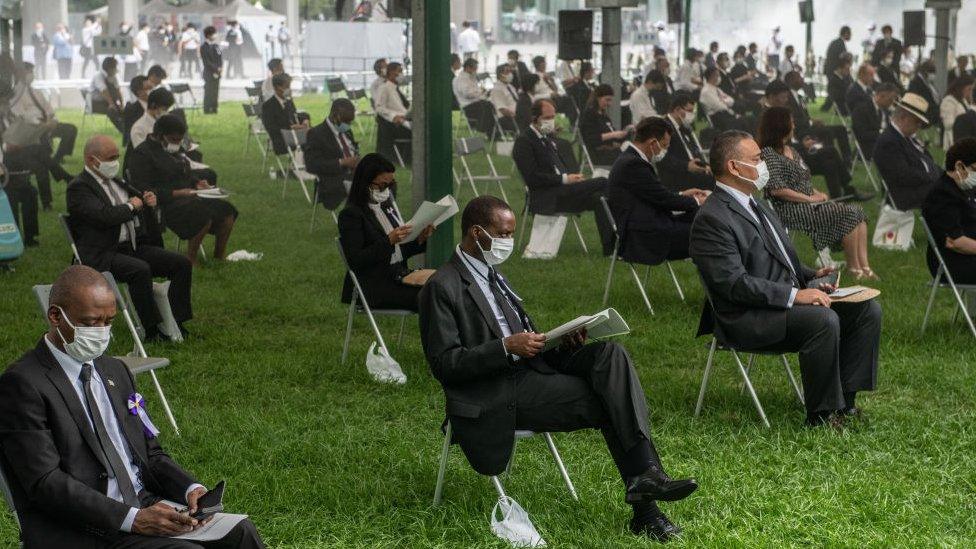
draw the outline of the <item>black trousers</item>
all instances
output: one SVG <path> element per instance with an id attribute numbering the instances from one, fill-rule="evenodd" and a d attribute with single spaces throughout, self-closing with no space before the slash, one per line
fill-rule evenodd
<path id="1" fill-rule="evenodd" d="M 120 109 L 114 107 L 110 107 L 108 103 L 102 98 L 93 98 L 91 102 L 91 107 L 92 113 L 99 114 L 104 114 L 120 133 L 124 135 L 124 119 Z"/>
<path id="2" fill-rule="evenodd" d="M 192 318 L 191 295 L 192 265 L 186 257 L 155 246 L 141 245 L 134 251 L 129 243 L 120 243 L 108 269 L 118 281 L 126 283 L 134 305 L 144 328 L 155 328 L 162 320 L 154 301 L 152 283 L 154 277 L 163 277 L 171 281 L 168 296 L 173 317 L 179 324 Z"/>
<path id="3" fill-rule="evenodd" d="M 417 312 L 419 308 L 419 294 L 422 287 L 403 284 L 398 281 L 385 281 L 381 283 L 364 283 L 363 291 L 371 309 L 399 309 Z"/>
<path id="4" fill-rule="evenodd" d="M 556 213 L 580 213 L 586 211 L 593 211 L 597 227 L 600 235 L 603 252 L 607 256 L 613 253 L 614 239 L 613 231 L 606 213 L 600 200 L 600 196 L 605 196 L 608 183 L 606 178 L 601 177 L 570 184 L 566 184 L 555 189 L 556 197 Z"/>
<path id="5" fill-rule="evenodd" d="M 38 192 L 35 187 L 31 185 L 28 176 L 17 175 L 11 177 L 11 183 L 4 189 L 7 194 L 14 217 L 20 229 L 22 239 L 25 243 L 33 240 L 39 235 L 38 216 Z"/>
<path id="6" fill-rule="evenodd" d="M 824 144 L 825 148 L 832 145 L 836 146 L 836 150 L 840 153 L 841 157 L 849 167 L 851 163 L 852 155 L 849 141 L 847 131 L 844 126 L 838 125 L 824 125 L 820 126 L 812 126 L 804 133 L 816 138 Z"/>
<path id="7" fill-rule="evenodd" d="M 823 148 L 811 153 L 802 146 L 800 154 L 804 161 L 810 168 L 812 174 L 824 176 L 829 194 L 833 199 L 848 194 L 852 177 L 846 163 L 842 160 L 837 150 L 825 142 Z"/>
<path id="8" fill-rule="evenodd" d="M 49 208 L 53 200 L 50 182 L 51 176 L 66 181 L 71 177 L 52 157 L 49 145 L 43 142 L 38 144 L 23 147 L 8 155 L 6 159 L 8 167 L 13 172 L 28 171 L 35 177 L 40 194 L 41 202 L 45 208 Z"/>
<path id="9" fill-rule="evenodd" d="M 379 116 L 377 118 L 376 152 L 382 155 L 394 163 L 398 162 L 398 158 L 394 149 L 394 143 L 405 163 L 409 164 L 412 156 L 412 144 L 408 141 L 412 139 L 412 130 L 402 125 L 394 124 Z"/>
<path id="10" fill-rule="evenodd" d="M 218 112 L 218 100 L 220 81 L 219 77 L 215 78 L 207 75 L 204 80 L 204 88 L 203 113 L 214 114 Z"/>
<path id="11" fill-rule="evenodd" d="M 567 432 L 587 428 L 601 429 L 609 450 L 623 477 L 633 476 L 634 472 L 627 464 L 626 453 L 644 441 L 651 441 L 647 406 L 644 392 L 625 347 L 613 342 L 596 342 L 585 345 L 558 366 L 556 374 L 543 374 L 530 369 L 520 370 L 516 377 L 516 429 L 540 432 Z M 656 453 L 652 452 L 653 460 L 657 462 Z"/>
<path id="12" fill-rule="evenodd" d="M 56 127 L 47 134 L 46 139 L 49 144 L 53 138 L 59 139 L 58 147 L 54 155 L 54 161 L 58 163 L 65 157 L 72 156 L 75 146 L 78 130 L 74 124 L 58 123 Z"/>
<path id="13" fill-rule="evenodd" d="M 466 106 L 463 111 L 469 123 L 474 130 L 482 133 L 490 138 L 494 133 L 495 128 L 494 119 L 494 106 L 489 102 L 485 100 L 480 100 Z"/>
<path id="14" fill-rule="evenodd" d="M 817 306 L 795 306 L 787 312 L 786 336 L 783 341 L 759 350 L 767 352 L 782 353 L 798 352 L 807 413 L 839 410 L 845 407 L 844 393 L 873 390 L 876 384 L 882 313 L 880 305 L 874 299 L 861 303 L 833 303 L 830 308 Z"/>
<path id="15" fill-rule="evenodd" d="M 203 547 L 209 549 L 263 549 L 265 546 L 256 528 L 248 519 L 244 519 L 222 539 L 214 541 L 190 541 L 161 537 L 145 536 L 137 534 L 120 533 L 112 536 L 105 549 L 193 549 Z"/>

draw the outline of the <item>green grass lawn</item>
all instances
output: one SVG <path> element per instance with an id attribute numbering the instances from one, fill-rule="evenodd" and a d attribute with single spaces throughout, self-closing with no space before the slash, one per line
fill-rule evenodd
<path id="1" fill-rule="evenodd" d="M 370 380 L 362 363 L 372 337 L 364 317 L 358 317 L 349 361 L 339 361 L 347 308 L 338 302 L 343 273 L 333 240 L 338 233 L 330 218 L 319 211 L 317 227 L 309 233 L 310 207 L 294 184 L 283 199 L 280 181 L 269 181 L 255 153 L 243 159 L 244 120 L 239 104 L 227 103 L 217 116 L 191 115 L 190 128 L 241 213 L 229 248 L 264 252 L 262 262 L 206 265 L 195 273 L 193 339 L 182 345 L 151 345 L 150 353 L 170 357 L 173 365 L 159 374 L 184 435 L 177 438 L 165 420 L 148 377 L 138 379 L 170 453 L 209 486 L 226 477 L 228 509 L 249 514 L 271 547 L 504 547 L 487 528 L 495 494 L 487 479 L 472 472 L 456 447 L 452 452 L 443 506 L 431 506 L 442 435 L 443 395 L 424 362 L 415 321 L 409 321 L 402 346 L 395 348 L 396 323 L 380 320 L 394 354 L 410 379 L 404 387 L 380 385 Z M 657 314 L 650 317 L 625 269 L 619 266 L 610 301 L 630 323 L 633 333 L 621 339 L 635 359 L 649 401 L 654 437 L 671 475 L 697 477 L 702 488 L 687 501 L 661 506 L 686 531 L 677 546 L 781 547 L 974 546 L 976 538 L 973 340 L 961 322 L 953 323 L 949 293 L 940 294 L 928 334 L 919 336 L 929 277 L 921 246 L 903 254 L 870 249 L 885 315 L 878 391 L 859 399 L 871 422 L 843 433 L 801 428 L 803 414 L 776 359 L 764 358 L 752 376 L 773 428 L 764 430 L 748 397 L 741 394 L 730 356 L 720 354 L 701 418 L 692 417 L 709 341 L 693 337 L 704 296 L 691 263 L 675 265 L 688 299 L 681 302 L 663 268 L 653 269 L 648 290 Z M 555 547 L 652 546 L 625 531 L 629 514 L 618 476 L 597 431 L 554 436 L 582 500 L 576 504 L 568 495 L 541 439 L 522 442 L 506 489 L 527 509 L 540 532 Z M 583 216 L 591 254 L 585 255 L 570 231 L 556 260 L 542 262 L 515 257 L 503 266 L 540 326 L 551 326 L 599 308 L 609 260 L 599 256 L 593 216 Z M 53 213 L 42 213 L 40 247 L 28 250 L 13 273 L 1 274 L 0 363 L 10 363 L 35 344 L 45 328 L 30 291 L 32 284 L 52 282 L 71 256 Z M 9 512 L 0 513 L 0 542 L 16 546 L 16 527 Z M 319 121 L 327 111 L 326 99 L 302 97 L 296 101 Z M 89 121 L 68 169 L 78 172 L 84 139 L 103 123 Z M 401 208 L 409 217 L 410 174 L 399 172 Z M 131 347 L 124 330 L 117 326 L 112 351 L 123 354 Z M 520 180 L 506 184 L 517 211 L 523 206 Z M 809 263 L 815 256 L 807 238 L 797 236 L 798 249 Z M 56 210 L 64 211 L 64 185 L 55 182 Z M 864 205 L 872 220 L 877 219 L 878 202 Z M 64 120 L 81 123 L 78 111 L 62 113 Z M 498 159 L 499 169 L 508 172 L 510 159 Z M 460 203 L 470 198 L 470 190 L 461 190 Z M 917 226 L 916 243 L 925 243 Z"/>

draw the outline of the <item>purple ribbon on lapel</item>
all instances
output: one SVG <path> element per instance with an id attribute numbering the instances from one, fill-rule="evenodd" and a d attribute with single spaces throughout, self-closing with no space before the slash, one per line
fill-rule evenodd
<path id="1" fill-rule="evenodd" d="M 144 398 L 140 393 L 134 393 L 127 399 L 127 407 L 130 414 L 139 417 L 142 422 L 146 436 L 151 439 L 155 438 L 159 435 L 159 431 L 151 420 L 146 410 L 146 406 Z"/>

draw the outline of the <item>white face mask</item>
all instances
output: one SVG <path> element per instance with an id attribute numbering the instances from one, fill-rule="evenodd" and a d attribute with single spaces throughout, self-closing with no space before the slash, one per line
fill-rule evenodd
<path id="1" fill-rule="evenodd" d="M 976 189 L 976 171 L 965 169 L 968 174 L 965 178 L 961 180 L 958 184 L 961 189 L 965 191 Z"/>
<path id="2" fill-rule="evenodd" d="M 754 180 L 746 178 L 740 175 L 738 177 L 753 184 L 756 188 L 757 191 L 762 191 L 769 181 L 770 175 L 765 161 L 760 161 L 758 165 L 753 165 L 740 161 L 736 161 L 740 164 L 754 168 L 757 172 L 757 178 Z"/>
<path id="3" fill-rule="evenodd" d="M 389 187 L 380 190 L 370 187 L 370 197 L 372 202 L 377 203 L 381 203 L 385 202 L 390 199 L 391 193 Z"/>
<path id="4" fill-rule="evenodd" d="M 551 135 L 555 133 L 555 118 L 551 119 L 540 119 L 539 124 L 539 128 L 541 132 L 545 135 Z"/>
<path id="5" fill-rule="evenodd" d="M 662 146 L 661 144 L 658 145 L 662 147 L 660 151 L 653 156 L 651 160 L 654 164 L 661 162 L 667 154 L 667 149 Z"/>
<path id="6" fill-rule="evenodd" d="M 178 143 L 166 143 L 164 147 L 166 151 L 167 152 L 173 154 L 179 152 L 181 145 Z"/>
<path id="7" fill-rule="evenodd" d="M 690 128 L 693 126 L 695 118 L 695 112 L 686 112 L 683 117 L 682 122 L 686 127 Z"/>
<path id="8" fill-rule="evenodd" d="M 514 248 L 514 238 L 503 238 L 493 237 L 485 230 L 479 226 L 477 227 L 491 240 L 491 244 L 488 250 L 482 248 L 479 240 L 478 245 L 482 252 L 485 262 L 490 266 L 498 265 L 507 260 Z"/>
<path id="9" fill-rule="evenodd" d="M 82 363 L 87 363 L 104 354 L 109 344 L 111 337 L 111 326 L 91 327 L 73 325 L 61 307 L 58 307 L 63 319 L 74 332 L 74 339 L 70 344 L 66 341 L 59 327 L 57 331 L 62 340 L 66 353 L 76 360 Z"/>
<path id="10" fill-rule="evenodd" d="M 108 179 L 112 179 L 116 177 L 119 171 L 119 167 L 120 165 L 118 160 L 110 161 L 101 161 L 100 159 L 96 170 L 104 177 Z"/>

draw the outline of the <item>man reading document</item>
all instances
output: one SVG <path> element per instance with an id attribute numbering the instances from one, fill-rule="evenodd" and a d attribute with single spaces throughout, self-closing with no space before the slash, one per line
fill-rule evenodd
<path id="1" fill-rule="evenodd" d="M 420 329 L 425 354 L 433 374 L 444 387 L 453 434 L 474 469 L 485 476 L 502 474 L 512 454 L 515 430 L 529 430 L 541 432 L 571 431 L 584 428 L 600 428 L 626 487 L 626 501 L 634 507 L 630 531 L 664 541 L 681 532 L 658 508 L 655 501 L 677 501 L 691 494 L 698 487 L 694 479 L 672 480 L 665 472 L 652 442 L 644 393 L 627 351 L 614 342 L 587 343 L 585 330 L 565 336 L 561 344 L 545 352 L 546 335 L 539 332 L 524 308 L 522 299 L 507 279 L 495 269 L 512 253 L 517 218 L 507 203 L 492 196 L 480 196 L 469 202 L 461 215 L 462 240 L 454 255 L 431 277 L 420 294 Z"/>

